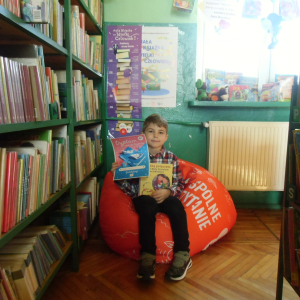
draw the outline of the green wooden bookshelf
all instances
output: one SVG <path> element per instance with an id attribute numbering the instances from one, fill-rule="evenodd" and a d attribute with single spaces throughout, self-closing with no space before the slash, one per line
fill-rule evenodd
<path id="1" fill-rule="evenodd" d="M 68 116 L 73 116 L 72 85 L 72 70 L 80 70 L 86 77 L 91 79 L 95 82 L 94 86 L 99 90 L 99 106 L 101 110 L 102 116 L 104 116 L 104 100 L 103 75 L 77 57 L 72 52 L 71 5 L 78 5 L 81 12 L 85 13 L 86 30 L 89 35 L 102 35 L 102 29 L 83 0 L 62 0 L 64 7 L 64 20 L 65 46 L 63 47 L 10 12 L 4 7 L 0 5 L 0 44 L 19 44 L 21 45 L 30 44 L 42 45 L 45 59 L 45 65 L 51 67 L 52 70 L 66 70 L 67 87 L 67 108 Z M 77 229 L 77 209 L 76 194 L 80 187 L 90 176 L 94 176 L 101 169 L 105 163 L 99 164 L 77 187 L 75 179 L 75 149 L 74 132 L 76 127 L 83 128 L 92 124 L 100 124 L 104 121 L 101 119 L 82 121 L 77 122 L 72 118 L 49 120 L 41 122 L 31 122 L 11 124 L 0 124 L 0 140 L 2 134 L 12 133 L 26 130 L 30 131 L 39 128 L 53 128 L 56 126 L 66 125 L 68 129 L 69 140 L 70 144 L 70 167 L 71 181 L 56 193 L 51 195 L 49 199 L 40 207 L 30 215 L 19 223 L 8 232 L 1 235 L 0 242 L 0 247 L 2 247 L 29 225 L 39 217 L 41 217 L 56 202 L 67 193 L 70 193 L 71 203 L 72 241 L 68 242 L 63 251 L 63 257 L 51 266 L 51 272 L 47 277 L 36 298 L 40 300 L 52 280 L 69 254 L 72 253 L 72 259 L 73 271 L 78 271 L 79 267 L 79 253 Z"/>

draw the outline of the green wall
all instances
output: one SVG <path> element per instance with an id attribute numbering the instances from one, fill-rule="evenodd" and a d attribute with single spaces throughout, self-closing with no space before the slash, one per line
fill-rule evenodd
<path id="1" fill-rule="evenodd" d="M 134 25 L 157 26 L 174 26 L 179 28 L 178 55 L 177 98 L 177 106 L 174 108 L 143 108 L 143 114 L 142 119 L 155 112 L 160 114 L 166 118 L 170 123 L 169 130 L 169 138 L 165 146 L 176 154 L 180 158 L 207 168 L 206 162 L 207 160 L 207 130 L 200 124 L 203 122 L 220 120 L 221 121 L 288 121 L 289 115 L 289 108 L 253 108 L 239 107 L 235 108 L 231 107 L 202 107 L 188 108 L 188 101 L 194 100 L 194 86 L 196 79 L 196 35 L 197 31 L 196 16 L 196 7 L 191 14 L 174 10 L 172 7 L 173 0 L 164 1 L 158 0 L 151 1 L 141 0 L 104 0 L 104 10 L 105 32 L 108 25 Z M 282 194 L 278 192 L 267 193 L 253 192 L 232 192 L 231 194 L 237 207 L 260 207 L 279 208 Z M 107 154 L 107 169 L 109 171 L 114 158 L 111 145 L 108 141 L 106 145 Z"/>

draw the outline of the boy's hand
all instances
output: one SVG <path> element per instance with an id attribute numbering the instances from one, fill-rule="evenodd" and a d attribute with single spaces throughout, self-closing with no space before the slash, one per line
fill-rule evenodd
<path id="1" fill-rule="evenodd" d="M 112 165 L 111 171 L 112 171 L 114 175 L 115 171 L 119 166 L 117 162 L 113 162 Z"/>
<path id="2" fill-rule="evenodd" d="M 171 192 L 169 189 L 161 189 L 154 191 L 151 196 L 158 202 L 156 203 L 161 203 L 167 198 L 170 196 Z"/>

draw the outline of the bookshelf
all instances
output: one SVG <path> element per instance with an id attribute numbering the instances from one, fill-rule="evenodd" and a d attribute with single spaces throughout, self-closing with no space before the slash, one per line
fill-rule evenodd
<path id="1" fill-rule="evenodd" d="M 282 221 L 280 239 L 278 262 L 277 284 L 276 291 L 276 300 L 281 300 L 283 292 L 283 281 L 286 280 L 297 294 L 300 298 L 300 283 L 298 287 L 293 283 L 294 276 L 290 275 L 293 273 L 292 267 L 300 276 L 299 267 L 300 260 L 298 261 L 295 249 L 297 248 L 290 246 L 290 235 L 293 235 L 293 240 L 300 239 L 299 232 L 291 232 L 291 228 L 298 228 L 295 222 L 289 222 L 289 210 L 292 210 L 296 220 L 296 214 L 300 213 L 300 202 L 295 203 L 295 199 L 300 199 L 299 192 L 297 196 L 297 191 L 296 182 L 291 182 L 291 172 L 293 172 L 296 180 L 296 161 L 290 164 L 291 156 L 289 152 L 290 145 L 294 145 L 293 130 L 300 129 L 300 123 L 293 122 L 293 107 L 296 106 L 297 98 L 298 86 L 294 84 L 292 91 L 292 98 L 290 106 L 289 125 L 288 143 L 287 147 L 288 147 L 286 163 L 285 185 L 284 190 L 282 208 Z M 295 263 L 291 263 L 291 252 L 294 256 Z M 290 197 L 292 188 L 294 196 L 293 199 Z M 291 164 L 295 166 L 295 170 L 291 171 Z M 299 226 L 298 231 L 300 230 Z"/>
<path id="2" fill-rule="evenodd" d="M 77 208 L 76 195 L 86 180 L 92 176 L 96 177 L 104 165 L 103 161 L 99 164 L 77 184 L 75 178 L 75 131 L 91 125 L 103 124 L 102 118 L 98 118 L 84 121 L 77 121 L 74 117 L 72 79 L 72 70 L 80 70 L 84 76 L 94 81 L 94 89 L 98 89 L 99 107 L 102 116 L 106 115 L 104 113 L 103 75 L 72 53 L 72 36 L 71 13 L 71 5 L 75 5 L 79 6 L 79 11 L 85 13 L 85 29 L 88 34 L 95 35 L 102 35 L 102 30 L 96 19 L 92 14 L 83 0 L 61 0 L 59 1 L 64 7 L 64 21 L 65 41 L 64 48 L 35 28 L 28 24 L 4 7 L 0 5 L 0 49 L 2 44 L 25 45 L 39 45 L 43 46 L 45 65 L 53 70 L 66 70 L 67 94 L 67 118 L 51 120 L 9 124 L 0 124 L 0 138 L 5 134 L 47 128 L 53 129 L 57 126 L 66 125 L 68 134 L 70 149 L 69 153 L 70 159 L 70 182 L 65 185 L 62 189 L 51 195 L 44 204 L 19 223 L 6 233 L 1 235 L 0 242 L 0 248 L 5 245 L 25 228 L 38 218 L 42 216 L 47 209 L 67 193 L 70 193 L 71 206 L 72 241 L 68 242 L 63 251 L 63 257 L 51 266 L 51 272 L 47 277 L 36 298 L 40 299 L 53 278 L 69 254 L 72 254 L 73 271 L 78 271 L 79 267 L 79 260 L 80 246 L 78 241 L 77 228 Z"/>

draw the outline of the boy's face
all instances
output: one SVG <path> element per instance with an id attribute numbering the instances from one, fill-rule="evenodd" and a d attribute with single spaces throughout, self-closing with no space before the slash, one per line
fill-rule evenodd
<path id="1" fill-rule="evenodd" d="M 150 123 L 148 127 L 146 129 L 144 133 L 145 134 L 149 150 L 151 154 L 155 154 L 159 152 L 161 149 L 163 145 L 167 140 L 168 139 L 168 135 L 166 131 L 166 128 L 162 127 L 158 127 L 156 124 Z"/>

